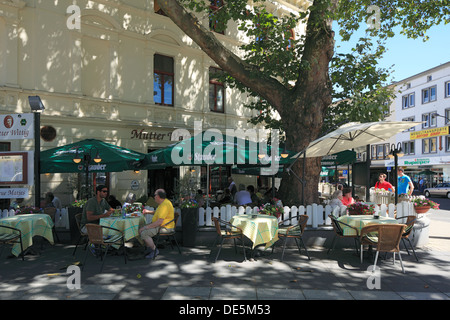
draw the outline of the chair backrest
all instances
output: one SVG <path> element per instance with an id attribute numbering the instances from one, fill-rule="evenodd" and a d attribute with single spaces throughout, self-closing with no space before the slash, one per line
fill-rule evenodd
<path id="1" fill-rule="evenodd" d="M 304 230 L 305 230 L 308 219 L 309 218 L 308 215 L 300 215 L 300 217 L 298 221 L 298 225 L 300 226 L 301 234 L 303 234 Z"/>
<path id="2" fill-rule="evenodd" d="M 52 207 L 46 207 L 48 208 L 44 208 L 44 213 L 50 216 L 53 221 L 55 221 L 56 210 L 57 210 L 56 208 Z"/>
<path id="3" fill-rule="evenodd" d="M 417 219 L 417 217 L 416 216 L 408 215 L 410 216 L 405 216 L 397 218 L 398 219 L 402 219 L 402 220 L 406 219 L 406 222 L 403 223 L 406 225 L 405 231 L 404 229 L 403 237 L 409 237 L 410 234 L 413 229 L 415 222 Z"/>
<path id="4" fill-rule="evenodd" d="M 337 219 L 334 215 L 330 214 L 329 216 L 331 220 L 333 228 L 336 233 L 340 235 L 343 235 L 343 231 Z"/>
<path id="5" fill-rule="evenodd" d="M 216 231 L 220 236 L 221 234 L 221 228 L 220 223 L 218 219 L 214 217 L 212 217 L 212 219 L 214 223 L 216 230 Z"/>
<path id="6" fill-rule="evenodd" d="M 378 229 L 378 236 L 377 251 L 384 252 L 399 252 L 399 245 L 404 229 L 407 226 L 403 224 L 381 224 L 377 225 Z"/>
<path id="7" fill-rule="evenodd" d="M 87 233 L 89 238 L 89 241 L 93 244 L 100 244 L 100 245 L 104 244 L 103 237 L 103 233 L 102 226 L 95 224 L 86 224 Z"/>
<path id="8" fill-rule="evenodd" d="M 78 229 L 82 235 L 83 234 L 84 234 L 81 229 L 81 223 L 82 213 L 79 213 L 74 216 L 75 217 L 75 221 L 77 225 Z"/>

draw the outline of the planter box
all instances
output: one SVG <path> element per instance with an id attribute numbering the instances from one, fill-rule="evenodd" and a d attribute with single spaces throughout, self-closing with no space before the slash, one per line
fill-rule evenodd
<path id="1" fill-rule="evenodd" d="M 182 232 L 182 242 L 183 246 L 188 247 L 194 247 L 195 245 L 198 228 L 199 214 L 199 208 L 183 208 L 181 210 Z"/>

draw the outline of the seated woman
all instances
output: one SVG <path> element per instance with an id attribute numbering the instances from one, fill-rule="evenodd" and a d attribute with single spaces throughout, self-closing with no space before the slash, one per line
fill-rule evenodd
<path id="1" fill-rule="evenodd" d="M 331 200 L 329 204 L 332 208 L 333 209 L 338 206 L 342 206 L 343 204 L 342 202 L 343 194 L 341 190 L 336 190 L 332 195 Z"/>
<path id="2" fill-rule="evenodd" d="M 352 196 L 352 189 L 348 188 L 345 188 L 343 191 L 343 197 L 341 201 L 342 201 L 343 205 L 345 205 L 347 206 L 351 204 L 355 203 L 355 201 Z"/>

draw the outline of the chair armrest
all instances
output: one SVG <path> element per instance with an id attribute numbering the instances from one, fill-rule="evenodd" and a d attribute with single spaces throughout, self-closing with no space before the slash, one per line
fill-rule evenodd
<path id="1" fill-rule="evenodd" d="M 115 231 L 123 235 L 123 232 L 115 228 L 106 226 L 102 226 L 100 227 Z"/>
<path id="2" fill-rule="evenodd" d="M 21 234 L 21 230 L 13 227 L 2 225 L 0 225 L 0 228 L 5 228 L 13 230 L 19 232 L 20 236 Z"/>
<path id="3" fill-rule="evenodd" d="M 361 238 L 368 234 L 372 232 L 377 232 L 379 229 L 380 225 L 370 225 L 363 227 L 361 230 L 360 238 Z"/>
<path id="4" fill-rule="evenodd" d="M 220 219 L 218 219 L 220 224 L 221 224 L 231 229 L 235 229 L 239 230 L 240 234 L 241 233 L 244 231 L 241 228 L 234 225 L 227 221 Z"/>

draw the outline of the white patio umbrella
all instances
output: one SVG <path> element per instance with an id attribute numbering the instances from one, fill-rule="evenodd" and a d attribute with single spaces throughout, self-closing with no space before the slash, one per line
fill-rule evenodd
<path id="1" fill-rule="evenodd" d="M 344 124 L 337 129 L 311 142 L 306 149 L 306 157 L 317 157 L 334 154 L 346 150 L 370 144 L 380 143 L 383 142 L 396 134 L 422 123 L 423 122 L 401 121 L 380 121 L 378 122 L 373 122 L 363 123 L 355 122 Z M 294 159 L 298 158 L 305 151 L 301 151 L 292 157 Z"/>
<path id="2" fill-rule="evenodd" d="M 396 134 L 422 123 L 423 122 L 401 121 L 381 121 L 364 123 L 355 122 L 344 124 L 337 129 L 311 142 L 306 149 L 294 155 L 291 159 L 295 159 L 285 171 L 292 172 L 303 185 L 306 183 L 304 179 L 306 167 L 303 165 L 303 179 L 297 176 L 291 169 L 294 164 L 301 156 L 305 157 L 317 157 L 334 154 L 346 150 L 366 145 L 377 143 L 381 143 L 385 141 Z M 304 204 L 304 186 L 302 189 L 302 201 Z"/>

